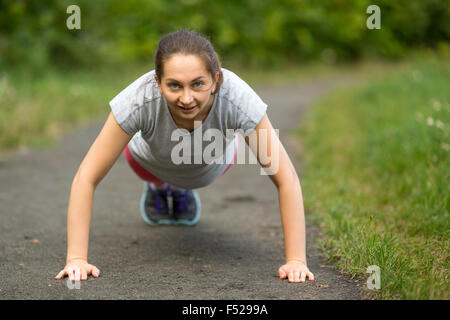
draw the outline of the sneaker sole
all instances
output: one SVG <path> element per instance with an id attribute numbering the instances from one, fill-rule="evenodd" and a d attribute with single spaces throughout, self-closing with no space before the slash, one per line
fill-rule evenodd
<path id="1" fill-rule="evenodd" d="M 149 190 L 146 182 L 143 183 L 144 188 L 143 192 L 141 196 L 140 204 L 140 208 L 141 216 L 145 222 L 149 225 L 153 226 L 168 225 L 181 225 L 192 226 L 196 225 L 201 215 L 201 205 L 200 198 L 197 192 L 193 189 L 193 195 L 196 203 L 197 211 L 193 220 L 180 219 L 176 220 L 172 219 L 161 219 L 156 222 L 148 218 L 145 209 L 145 203 L 147 196 L 148 190 Z"/>

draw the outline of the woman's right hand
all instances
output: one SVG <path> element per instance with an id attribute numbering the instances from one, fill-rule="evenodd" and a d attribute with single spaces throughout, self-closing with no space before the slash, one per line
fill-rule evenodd
<path id="1" fill-rule="evenodd" d="M 91 275 L 95 278 L 99 277 L 100 273 L 99 269 L 93 265 L 89 264 L 86 260 L 82 259 L 75 259 L 68 261 L 65 267 L 55 278 L 57 281 L 67 275 L 71 281 L 87 280 L 88 275 L 93 274 Z"/>

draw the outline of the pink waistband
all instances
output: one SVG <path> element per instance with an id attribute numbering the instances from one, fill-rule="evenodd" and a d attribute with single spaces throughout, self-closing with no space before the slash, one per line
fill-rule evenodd
<path id="1" fill-rule="evenodd" d="M 130 166 L 133 170 L 139 177 L 145 181 L 152 182 L 158 185 L 163 184 L 165 182 L 155 176 L 142 166 L 135 160 L 131 154 L 127 145 L 124 150 L 124 154 L 127 161 Z M 222 177 L 235 162 L 237 157 L 238 151 L 239 139 L 237 133 L 235 137 L 236 144 L 235 153 L 232 161 L 221 175 Z"/>

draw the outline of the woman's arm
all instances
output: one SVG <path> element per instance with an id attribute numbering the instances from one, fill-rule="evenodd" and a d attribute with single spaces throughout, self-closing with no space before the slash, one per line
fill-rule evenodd
<path id="1" fill-rule="evenodd" d="M 83 160 L 74 178 L 72 183 L 68 208 L 67 229 L 67 256 L 66 263 L 75 260 L 83 260 L 87 262 L 89 233 L 89 229 L 92 211 L 93 196 L 95 189 L 116 161 L 131 138 L 117 123 L 112 113 L 110 113 L 104 126 Z"/>
<path id="2" fill-rule="evenodd" d="M 314 279 L 312 273 L 307 269 L 306 252 L 305 220 L 302 193 L 300 183 L 295 169 L 278 137 L 273 128 L 266 114 L 250 135 L 245 137 L 247 143 L 257 157 L 261 167 L 265 168 L 268 175 L 277 188 L 278 192 L 281 217 L 284 234 L 285 242 L 286 264 L 280 268 L 279 273 L 281 278 L 288 276 L 290 281 L 302 281 L 306 275 L 310 280 Z M 251 143 L 252 140 L 257 143 Z"/>

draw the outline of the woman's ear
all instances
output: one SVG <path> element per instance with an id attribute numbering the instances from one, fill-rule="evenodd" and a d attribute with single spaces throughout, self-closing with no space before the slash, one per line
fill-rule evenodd
<path id="1" fill-rule="evenodd" d="M 213 89 L 211 92 L 214 94 L 216 90 L 217 84 L 219 80 L 220 76 L 219 72 L 217 72 L 215 76 L 214 88 Z"/>
<path id="2" fill-rule="evenodd" d="M 161 84 L 157 75 L 155 73 L 154 78 L 158 85 L 158 90 L 159 88 L 160 93 L 162 93 Z"/>

